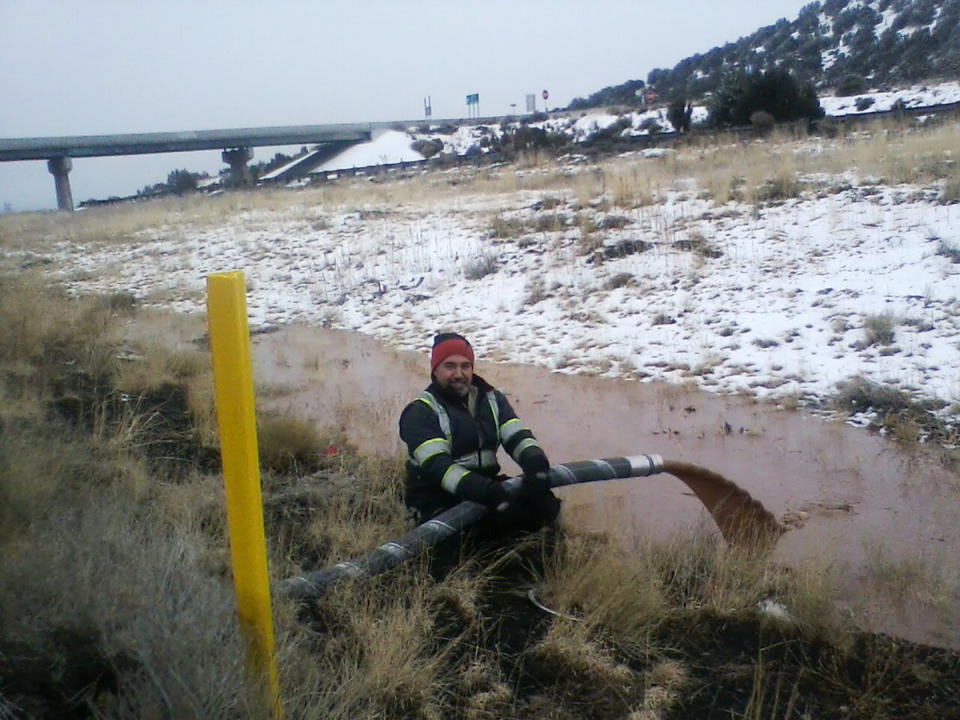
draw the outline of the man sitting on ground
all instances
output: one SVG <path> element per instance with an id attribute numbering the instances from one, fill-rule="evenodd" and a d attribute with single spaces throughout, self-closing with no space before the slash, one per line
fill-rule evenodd
<path id="1" fill-rule="evenodd" d="M 482 503 L 495 512 L 495 524 L 501 529 L 533 530 L 552 522 L 559 512 L 560 502 L 549 489 L 549 461 L 533 434 L 520 420 L 504 395 L 474 372 L 474 351 L 469 342 L 458 333 L 442 333 L 434 338 L 430 364 L 432 383 L 400 414 L 399 435 L 408 448 L 405 502 L 420 523 L 465 500 Z M 510 497 L 502 485 L 497 450 L 501 445 L 523 470 L 522 490 L 516 497 Z"/>

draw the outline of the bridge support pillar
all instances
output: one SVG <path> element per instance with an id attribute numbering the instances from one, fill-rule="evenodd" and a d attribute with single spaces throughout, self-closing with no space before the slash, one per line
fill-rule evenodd
<path id="1" fill-rule="evenodd" d="M 48 159 L 47 164 L 49 172 L 54 175 L 58 209 L 72 212 L 74 208 L 71 189 L 68 175 L 72 168 L 72 161 L 70 157 L 65 156 Z"/>
<path id="2" fill-rule="evenodd" d="M 251 149 L 247 147 L 238 147 L 240 148 L 227 149 L 223 151 L 221 156 L 223 161 L 231 166 L 231 185 L 240 186 L 248 184 L 250 180 L 247 165 L 247 163 L 253 156 Z"/>

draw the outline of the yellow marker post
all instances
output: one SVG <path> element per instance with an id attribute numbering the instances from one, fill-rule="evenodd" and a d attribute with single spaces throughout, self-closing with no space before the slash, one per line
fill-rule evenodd
<path id="1" fill-rule="evenodd" d="M 208 319 L 216 394 L 216 402 L 227 503 L 228 524 L 235 588 L 241 627 L 248 642 L 248 667 L 258 682 L 265 681 L 270 694 L 269 701 L 275 717 L 282 717 L 277 671 L 274 653 L 274 639 L 259 470 L 251 354 L 243 272 L 208 275 Z"/>

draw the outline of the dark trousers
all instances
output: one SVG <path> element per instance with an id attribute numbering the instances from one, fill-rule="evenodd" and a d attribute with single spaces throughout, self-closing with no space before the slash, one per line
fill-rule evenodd
<path id="1" fill-rule="evenodd" d="M 500 548 L 514 545 L 545 527 L 553 528 L 555 519 L 559 513 L 561 502 L 550 490 L 533 496 L 523 496 L 515 497 L 506 511 L 492 512 L 462 532 L 446 539 L 433 548 L 430 561 L 431 573 L 435 579 L 441 579 L 458 566 L 464 558 L 495 551 Z"/>

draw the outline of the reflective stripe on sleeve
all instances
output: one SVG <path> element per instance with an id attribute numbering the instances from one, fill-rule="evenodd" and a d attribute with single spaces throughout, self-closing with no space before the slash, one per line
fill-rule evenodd
<path id="1" fill-rule="evenodd" d="M 443 489 L 455 495 L 461 479 L 470 472 L 468 469 L 456 464 L 452 464 L 448 469 L 442 478 L 441 485 Z"/>
<path id="2" fill-rule="evenodd" d="M 516 448 L 512 451 L 512 457 L 519 463 L 520 457 L 524 450 L 530 447 L 540 447 L 539 443 L 533 438 L 526 438 L 518 443 Z"/>
<path id="3" fill-rule="evenodd" d="M 416 464 L 421 466 L 430 458 L 436 455 L 444 453 L 450 454 L 451 450 L 449 441 L 444 438 L 434 438 L 424 442 L 415 449 L 413 453 L 413 459 Z"/>
<path id="4" fill-rule="evenodd" d="M 502 443 L 506 444 L 514 436 L 519 432 L 527 429 L 526 427 L 519 418 L 513 418 L 500 426 L 500 438 Z"/>

